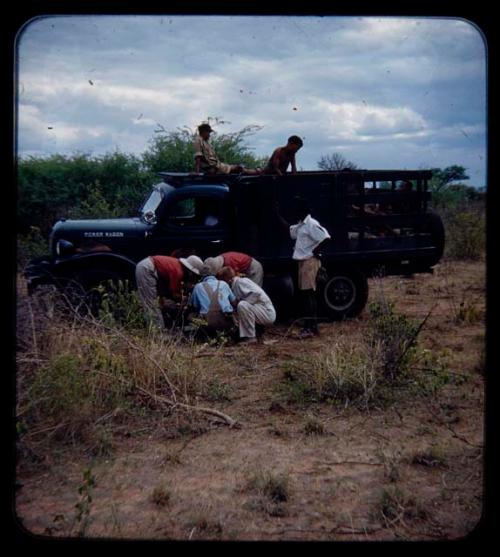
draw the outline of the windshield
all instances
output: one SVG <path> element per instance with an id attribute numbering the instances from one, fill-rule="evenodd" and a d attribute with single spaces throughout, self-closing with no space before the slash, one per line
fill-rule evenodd
<path id="1" fill-rule="evenodd" d="M 155 212 L 159 205 L 162 199 L 162 191 L 155 186 L 150 195 L 144 204 L 141 210 L 141 215 L 145 221 L 151 223 L 155 221 L 156 217 Z"/>

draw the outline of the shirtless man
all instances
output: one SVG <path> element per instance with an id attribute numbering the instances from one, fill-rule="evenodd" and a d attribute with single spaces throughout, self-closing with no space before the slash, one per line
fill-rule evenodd
<path id="1" fill-rule="evenodd" d="M 288 138 L 288 141 L 286 145 L 275 149 L 266 166 L 262 171 L 262 174 L 274 174 L 282 176 L 286 173 L 289 165 L 291 164 L 291 170 L 292 174 L 297 173 L 295 155 L 302 146 L 303 142 L 301 138 L 295 135 Z"/>

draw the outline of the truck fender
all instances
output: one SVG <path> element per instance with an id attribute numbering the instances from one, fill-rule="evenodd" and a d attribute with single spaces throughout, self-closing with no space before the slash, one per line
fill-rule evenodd
<path id="1" fill-rule="evenodd" d="M 136 263 L 132 260 L 122 255 L 108 252 L 95 252 L 91 253 L 78 254 L 67 259 L 55 261 L 53 269 L 54 275 L 59 278 L 70 278 L 83 283 L 86 287 L 94 286 L 98 276 L 105 277 L 109 273 L 109 278 L 116 279 L 128 280 L 131 286 L 135 287 L 135 273 Z"/>

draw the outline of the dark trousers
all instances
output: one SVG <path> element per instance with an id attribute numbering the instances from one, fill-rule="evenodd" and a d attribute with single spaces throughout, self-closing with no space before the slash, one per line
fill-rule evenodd
<path id="1" fill-rule="evenodd" d="M 318 332 L 317 319 L 317 302 L 316 293 L 312 288 L 307 290 L 300 290 L 303 320 L 302 321 L 302 325 L 304 329 L 314 332 Z"/>

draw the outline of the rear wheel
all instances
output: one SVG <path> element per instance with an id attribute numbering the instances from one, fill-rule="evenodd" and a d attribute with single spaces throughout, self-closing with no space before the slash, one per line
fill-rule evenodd
<path id="1" fill-rule="evenodd" d="M 318 316 L 333 320 L 338 320 L 350 317 L 354 317 L 361 312 L 366 304 L 368 296 L 368 282 L 365 274 L 356 269 L 333 269 L 325 270 L 322 268 L 318 278 L 318 288 L 317 292 L 318 300 Z"/>
<path id="2" fill-rule="evenodd" d="M 66 277 L 58 279 L 57 284 L 60 291 L 63 297 L 63 301 L 75 311 L 82 315 L 90 314 L 98 317 L 105 294 L 117 288 L 120 280 L 123 280 L 123 276 L 115 271 L 104 268 L 95 268 L 82 270 L 76 273 L 70 278 Z"/>
<path id="3" fill-rule="evenodd" d="M 432 243 L 436 250 L 434 255 L 425 259 L 425 265 L 430 267 L 436 264 L 441 258 L 444 252 L 445 240 L 445 229 L 440 215 L 432 209 L 427 209 L 423 219 L 423 223 L 420 229 L 420 232 L 429 233 L 431 237 Z"/>

